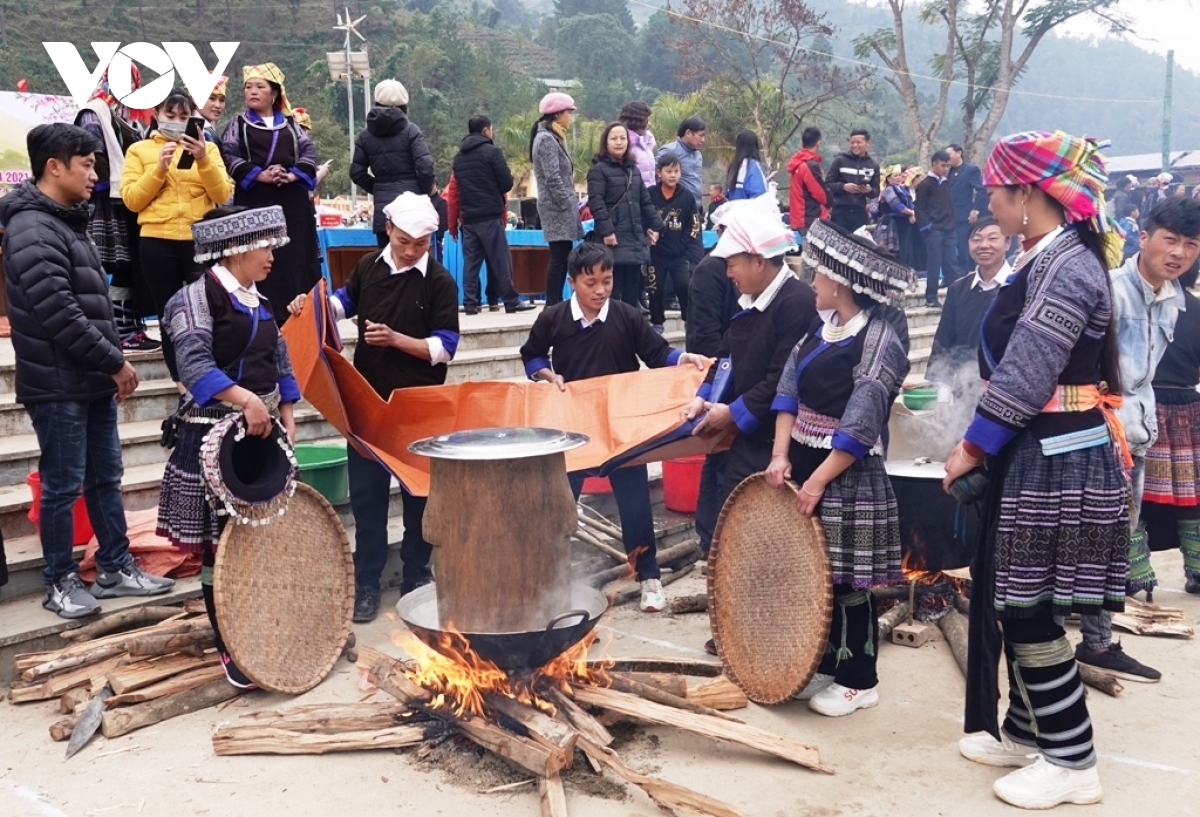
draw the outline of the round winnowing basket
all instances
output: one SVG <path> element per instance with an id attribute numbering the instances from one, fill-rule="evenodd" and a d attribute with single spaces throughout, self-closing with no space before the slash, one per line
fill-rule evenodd
<path id="1" fill-rule="evenodd" d="M 832 614 L 832 576 L 820 520 L 802 517 L 796 509 L 797 486 L 789 481 L 780 489 L 770 487 L 762 473 L 750 476 L 735 488 L 722 508 L 714 533 L 708 561 L 708 603 L 714 638 L 727 674 L 756 704 L 777 704 L 788 700 L 808 684 L 825 652 Z"/>
<path id="2" fill-rule="evenodd" d="M 214 596 L 222 636 L 234 662 L 260 688 L 284 694 L 300 694 L 317 685 L 329 673 L 342 652 L 350 632 L 354 598 L 354 577 L 350 543 L 336 511 L 314 488 L 299 483 L 285 513 L 266 526 L 227 523 L 220 541 L 214 571 Z"/>

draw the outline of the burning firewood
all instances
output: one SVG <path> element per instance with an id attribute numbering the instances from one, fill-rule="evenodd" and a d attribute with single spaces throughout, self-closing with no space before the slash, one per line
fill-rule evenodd
<path id="1" fill-rule="evenodd" d="M 723 675 L 718 678 L 690 687 L 686 694 L 688 699 L 716 710 L 723 711 L 746 708 L 749 702 L 745 693 L 727 677 Z"/>
<path id="2" fill-rule="evenodd" d="M 569 696 L 557 689 L 547 690 L 547 698 L 556 708 L 556 718 L 570 726 L 584 738 L 600 746 L 609 746 L 614 742 L 614 738 L 604 726 L 595 718 L 573 701 Z"/>
<path id="3" fill-rule="evenodd" d="M 672 708 L 611 689 L 573 685 L 576 701 L 595 706 L 657 725 L 671 726 L 718 740 L 752 748 L 817 771 L 832 773 L 832 769 L 822 765 L 816 748 L 755 727 Z"/>
<path id="4" fill-rule="evenodd" d="M 491 694 L 484 697 L 487 705 L 492 710 L 516 722 L 528 732 L 528 736 L 552 750 L 565 753 L 571 758 L 579 734 L 572 728 L 536 709 L 507 696 Z"/>

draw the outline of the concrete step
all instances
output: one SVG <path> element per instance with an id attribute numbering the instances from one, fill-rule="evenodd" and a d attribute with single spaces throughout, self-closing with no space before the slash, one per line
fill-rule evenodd
<path id="1" fill-rule="evenodd" d="M 927 326 L 937 326 L 940 320 L 942 310 L 939 308 L 927 307 L 923 306 L 905 309 L 905 311 L 910 330 Z"/>
<path id="2" fill-rule="evenodd" d="M 126 468 L 166 461 L 171 452 L 160 445 L 161 418 L 148 420 L 122 423 L 118 427 L 122 448 L 122 459 Z M 29 473 L 37 470 L 40 453 L 36 437 L 33 433 L 0 437 L 0 486 L 23 483 Z M 297 443 L 338 436 L 336 432 L 312 406 L 302 402 L 295 412 Z"/>
<path id="3" fill-rule="evenodd" d="M 936 325 L 927 325 L 914 328 L 910 326 L 909 334 L 910 344 L 910 351 L 923 350 L 931 349 L 936 331 Z"/>

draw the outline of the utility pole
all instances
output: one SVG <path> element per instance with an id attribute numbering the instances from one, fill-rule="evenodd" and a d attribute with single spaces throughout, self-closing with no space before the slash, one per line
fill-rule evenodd
<path id="1" fill-rule="evenodd" d="M 1173 79 L 1174 50 L 1168 50 L 1167 56 L 1166 84 L 1165 89 L 1162 134 L 1162 168 L 1164 172 L 1169 171 L 1171 163 L 1170 159 L 1171 147 L 1171 131 Z"/>
<path id="2" fill-rule="evenodd" d="M 365 19 L 365 15 L 353 20 L 349 17 L 348 8 L 344 8 L 345 16 L 344 21 L 341 14 L 337 14 L 337 24 L 333 29 L 345 31 L 344 56 L 344 71 L 346 82 L 348 110 L 348 136 L 351 156 L 353 155 L 355 139 L 354 112 L 354 72 L 352 54 L 352 34 L 365 43 L 365 39 L 355 28 Z M 339 61 L 337 51 L 327 55 L 332 78 L 337 79 L 342 66 L 335 64 Z M 357 187 L 351 182 L 351 201 L 352 213 L 357 207 Z M 365 51 L 361 55 L 365 61 Z"/>

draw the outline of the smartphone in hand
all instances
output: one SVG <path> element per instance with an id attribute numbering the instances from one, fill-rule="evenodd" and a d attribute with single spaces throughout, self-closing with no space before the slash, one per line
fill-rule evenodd
<path id="1" fill-rule="evenodd" d="M 188 121 L 185 130 L 186 135 L 198 141 L 204 142 L 203 132 L 206 121 L 203 117 L 191 116 Z M 189 152 L 185 150 L 183 154 L 180 158 L 177 165 L 178 169 L 183 170 L 190 169 L 193 165 L 195 161 L 195 157 Z"/>

